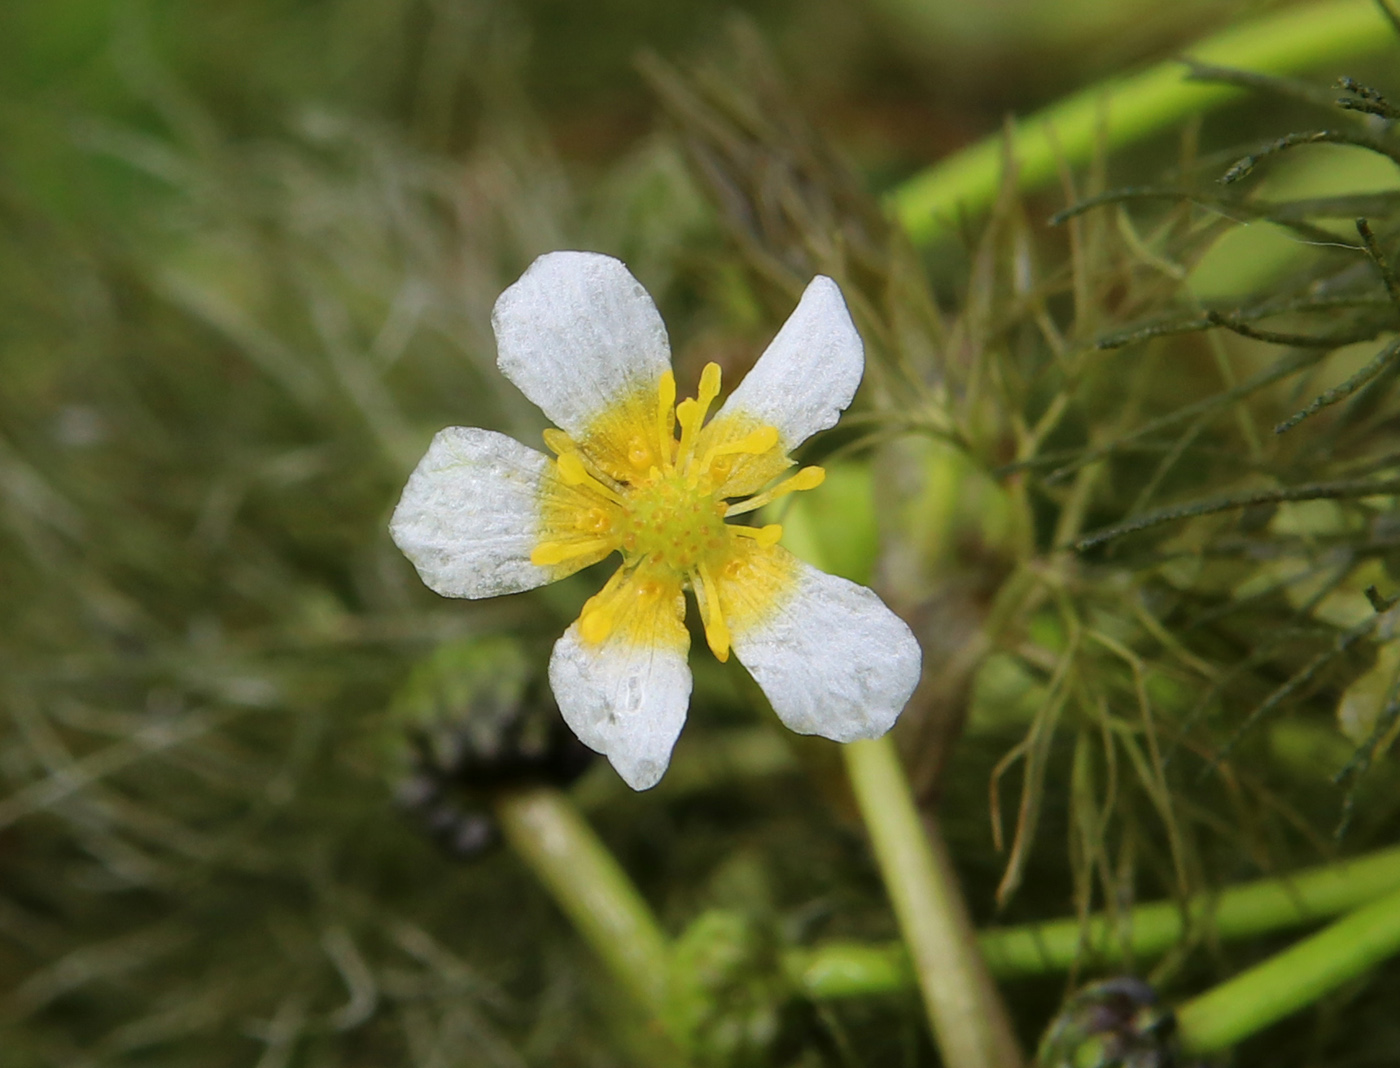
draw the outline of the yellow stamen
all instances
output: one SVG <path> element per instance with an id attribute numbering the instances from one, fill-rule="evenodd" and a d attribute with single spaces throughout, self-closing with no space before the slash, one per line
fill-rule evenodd
<path id="1" fill-rule="evenodd" d="M 600 591 L 585 602 L 578 620 L 581 637 L 588 643 L 599 644 L 607 639 L 618 623 L 620 607 L 618 593 L 630 580 L 635 570 L 624 564 L 609 580 Z"/>
<path id="2" fill-rule="evenodd" d="M 698 389 L 697 399 L 701 406 L 703 412 L 707 412 L 710 405 L 718 396 L 721 386 L 722 371 L 718 363 L 710 362 L 703 367 Z"/>
<path id="3" fill-rule="evenodd" d="M 676 386 L 674 375 L 669 369 L 663 375 L 660 381 L 656 425 L 657 437 L 662 468 L 669 472 L 673 469 L 673 454 L 676 444 L 674 434 Z"/>
<path id="4" fill-rule="evenodd" d="M 756 510 L 783 496 L 794 492 L 812 489 L 822 484 L 825 478 L 824 468 L 812 466 L 802 469 L 794 475 L 770 489 L 747 500 L 730 505 L 725 512 L 726 517 L 738 515 Z"/>
<path id="5" fill-rule="evenodd" d="M 556 463 L 560 478 L 568 486 L 586 486 L 610 500 L 620 505 L 625 504 L 623 498 L 614 490 L 589 473 L 580 457 L 575 452 L 566 452 L 559 456 Z"/>
<path id="6" fill-rule="evenodd" d="M 600 644 L 606 640 L 616 625 L 616 615 L 607 605 L 593 605 L 594 598 L 585 604 L 579 618 L 580 635 L 590 644 Z"/>
<path id="7" fill-rule="evenodd" d="M 619 631 L 625 636 L 631 631 L 633 640 L 640 635 L 650 640 L 671 638 L 686 642 L 684 629 L 678 617 L 672 616 L 669 628 L 664 621 L 668 601 L 673 604 L 680 591 L 679 581 L 672 582 L 625 563 L 599 593 L 585 602 L 579 618 L 580 636 L 590 644 L 601 644 Z"/>
<path id="8" fill-rule="evenodd" d="M 676 466 L 684 472 L 692 457 L 703 414 L 696 400 L 688 398 L 679 403 L 675 408 L 676 419 L 681 428 L 680 442 L 677 451 Z"/>
<path id="9" fill-rule="evenodd" d="M 557 455 L 575 451 L 577 447 L 571 438 L 564 432 L 554 428 L 548 428 L 543 431 L 543 438 L 547 447 Z"/>
<path id="10" fill-rule="evenodd" d="M 530 560 L 532 564 L 543 567 L 552 566 L 606 549 L 610 550 L 615 544 L 615 539 L 602 538 L 567 542 L 542 542 L 531 551 Z"/>
<path id="11" fill-rule="evenodd" d="M 720 607 L 717 587 L 705 564 L 701 563 L 692 581 L 702 612 L 707 643 L 715 656 L 721 662 L 727 662 L 731 645 L 731 635 Z"/>
<path id="12" fill-rule="evenodd" d="M 778 432 L 774 427 L 764 426 L 735 441 L 725 444 L 711 446 L 706 452 L 700 465 L 701 469 L 709 469 L 716 458 L 724 455 L 743 454 L 760 455 L 772 449 L 778 443 Z"/>
<path id="13" fill-rule="evenodd" d="M 531 560 L 539 566 L 559 566 L 561 573 L 620 550 L 624 564 L 606 586 L 583 606 L 576 628 L 581 641 L 594 646 L 610 643 L 689 645 L 682 619 L 684 586 L 695 591 L 708 646 L 721 662 L 732 652 L 731 617 L 740 632 L 780 597 L 794 579 L 786 555 L 769 551 L 783 534 L 781 525 L 739 526 L 724 522 L 726 515 L 752 511 L 784 494 L 818 485 L 824 476 L 819 468 L 804 469 L 750 501 L 730 505 L 726 488 L 733 487 L 733 498 L 789 466 L 779 430 L 740 415 L 706 427 L 721 390 L 721 368 L 712 362 L 703 369 L 695 396 L 677 402 L 675 377 L 666 371 L 652 385 L 622 398 L 575 440 L 560 430 L 546 432 L 545 442 L 557 455 L 542 496 L 539 532 Z M 721 604 L 719 579 L 735 598 Z"/>
<path id="14" fill-rule="evenodd" d="M 780 540 L 783 528 L 780 524 L 770 524 L 760 528 L 756 528 L 734 525 L 727 526 L 727 530 L 733 534 L 751 538 L 761 547 L 770 547 L 774 545 Z"/>
<path id="15" fill-rule="evenodd" d="M 696 440 L 710 406 L 719 394 L 721 385 L 721 370 L 717 362 L 706 363 L 701 375 L 697 397 L 683 401 L 676 408 L 676 417 L 682 429 L 677 461 L 677 468 L 686 471 L 693 457 Z"/>

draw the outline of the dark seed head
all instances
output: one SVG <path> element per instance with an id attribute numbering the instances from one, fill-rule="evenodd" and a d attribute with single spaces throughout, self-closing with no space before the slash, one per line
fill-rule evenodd
<path id="1" fill-rule="evenodd" d="M 448 643 L 417 665 L 390 705 L 385 752 L 396 803 L 455 856 L 468 857 L 485 851 L 498 840 L 490 805 L 495 794 L 504 789 L 545 783 L 563 786 L 580 776 L 594 757 L 564 725 L 544 680 L 544 654 L 511 637 L 489 637 Z"/>
<path id="2" fill-rule="evenodd" d="M 1179 1063 L 1174 1012 L 1161 1004 L 1151 986 L 1134 977 L 1121 977 L 1092 984 L 1075 993 L 1052 1023 L 1040 1045 L 1036 1063 L 1042 1068 L 1175 1068 Z"/>

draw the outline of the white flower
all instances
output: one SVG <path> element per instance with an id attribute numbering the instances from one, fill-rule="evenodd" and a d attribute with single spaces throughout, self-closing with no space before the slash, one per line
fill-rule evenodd
<path id="1" fill-rule="evenodd" d="M 647 789 L 661 779 L 684 721 L 691 691 L 684 590 L 694 591 L 710 650 L 723 661 L 732 649 L 763 689 L 780 719 L 793 730 L 843 742 L 882 735 L 892 726 L 918 681 L 922 654 L 909 628 L 869 589 L 808 566 L 777 545 L 781 526 L 749 527 L 727 522 L 790 492 L 819 486 L 825 472 L 812 466 L 785 477 L 791 451 L 812 434 L 833 425 L 850 402 L 863 374 L 863 346 L 835 282 L 816 277 L 769 348 L 712 419 L 705 417 L 720 391 L 720 367 L 704 368 L 697 398 L 677 402 L 665 328 L 650 297 L 619 260 L 593 253 L 557 252 L 542 256 L 498 299 L 493 315 L 500 369 L 561 429 L 544 432 L 555 460 L 494 431 L 454 427 L 441 431 L 409 479 L 391 522 L 390 533 L 428 586 L 443 596 L 479 598 L 534 589 L 620 551 L 622 565 L 555 645 L 548 670 L 563 718 L 585 744 L 605 755 L 633 789 Z"/>

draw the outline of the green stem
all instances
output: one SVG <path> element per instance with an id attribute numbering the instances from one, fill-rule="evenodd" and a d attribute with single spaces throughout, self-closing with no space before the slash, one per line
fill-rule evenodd
<path id="1" fill-rule="evenodd" d="M 1312 1003 L 1340 985 L 1351 980 L 1400 951 L 1400 889 L 1340 919 L 1314 935 L 1179 1007 L 1176 1017 L 1184 1050 L 1189 1054 L 1207 1054 L 1222 1051 L 1280 1019 Z"/>
<path id="2" fill-rule="evenodd" d="M 1154 957 L 1179 944 L 1189 931 L 1209 922 L 1212 933 L 1221 940 L 1240 939 L 1312 923 L 1356 908 L 1400 888 L 1400 851 L 1400 846 L 1341 862 L 1192 898 L 1184 911 L 1174 901 L 1141 905 L 1115 923 L 1102 914 L 1092 917 L 1085 928 L 1073 919 L 983 931 L 978 937 L 989 969 L 1000 978 L 1047 974 L 1079 964 L 1105 965 Z M 914 981 L 907 952 L 901 944 L 830 943 L 812 949 L 792 951 L 785 964 L 806 996 L 819 1000 L 907 989 Z M 1126 930 L 1126 942 L 1118 935 Z"/>
<path id="3" fill-rule="evenodd" d="M 665 1010 L 670 954 L 666 937 L 639 892 L 565 795 L 552 788 L 543 787 L 508 793 L 496 799 L 496 813 L 506 839 L 546 887 L 586 941 L 642 1008 L 660 1018 Z"/>
<path id="4" fill-rule="evenodd" d="M 1173 59 L 1131 76 L 1099 82 L 1019 122 L 1012 134 L 1018 186 L 1025 191 L 1053 179 L 1061 162 L 1073 167 L 1086 163 L 1098 151 L 1116 148 L 1156 133 L 1187 117 L 1237 97 L 1243 91 L 1233 86 L 1186 81 L 1182 65 Z M 1261 73 L 1289 73 L 1363 55 L 1394 45 L 1393 29 L 1372 0 L 1335 0 L 1329 3 L 1295 6 L 1201 41 L 1189 54 L 1203 63 L 1232 66 Z M 889 207 L 917 244 L 929 244 L 960 211 L 977 212 L 991 205 L 1001 185 L 1006 156 L 1000 133 L 961 150 L 903 183 L 889 198 Z"/>
<path id="5" fill-rule="evenodd" d="M 952 866 L 935 824 L 926 833 L 893 742 L 888 737 L 851 743 L 842 750 L 851 783 L 903 935 L 943 1063 L 950 1068 L 1013 1068 L 1022 1062 L 1004 1005 L 981 957 Z"/>

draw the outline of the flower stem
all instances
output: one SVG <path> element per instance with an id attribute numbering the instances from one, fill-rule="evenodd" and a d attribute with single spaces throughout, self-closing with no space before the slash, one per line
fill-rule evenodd
<path id="1" fill-rule="evenodd" d="M 1022 1063 L 1006 1010 L 982 958 L 957 880 L 935 823 L 926 828 L 915 806 L 905 773 L 889 736 L 873 740 L 854 742 L 842 747 L 848 774 L 903 935 L 943 1063 L 950 1068 L 1014 1068 Z"/>
<path id="2" fill-rule="evenodd" d="M 1076 919 L 985 930 L 978 937 L 989 971 L 1002 978 L 1053 973 L 1083 962 L 1101 965 L 1151 958 L 1178 944 L 1191 928 L 1207 922 L 1214 937 L 1228 941 L 1295 927 L 1347 912 L 1400 888 L 1400 847 L 1192 898 L 1184 910 L 1174 901 L 1137 906 L 1115 924 L 1102 914 L 1091 918 L 1084 929 Z M 902 944 L 877 945 L 837 942 L 791 952 L 786 961 L 787 969 L 808 998 L 821 999 L 864 995 L 906 989 L 914 982 L 908 954 Z M 1126 942 L 1116 935 L 1126 929 Z"/>
<path id="3" fill-rule="evenodd" d="M 553 788 L 541 787 L 505 793 L 496 800 L 496 813 L 506 839 L 545 886 L 591 948 L 642 1008 L 661 1018 L 668 988 L 669 946 L 660 926 L 633 883 L 565 795 Z"/>
<path id="4" fill-rule="evenodd" d="M 1172 60 L 1127 77 L 1101 81 L 1021 121 L 1014 130 L 1012 151 L 1018 165 L 1017 180 L 1021 189 L 1037 188 L 1055 176 L 1060 160 L 1074 166 L 1085 164 L 1097 150 L 1117 148 L 1160 131 L 1186 117 L 1237 97 L 1243 90 L 1228 85 L 1187 81 L 1181 62 Z M 1334 0 L 1328 3 L 1294 6 L 1210 37 L 1187 52 L 1195 60 L 1266 73 L 1293 72 L 1371 53 L 1394 45 L 1392 28 L 1373 0 Z M 889 198 L 889 207 L 917 244 L 930 244 L 959 211 L 975 212 L 990 206 L 1000 188 L 1004 163 L 1003 138 L 999 133 L 955 153 L 903 183 Z"/>
<path id="5" fill-rule="evenodd" d="M 1400 890 L 1396 890 L 1347 915 L 1312 936 L 1181 1006 L 1176 1014 L 1183 1048 L 1189 1054 L 1207 1054 L 1221 1051 L 1314 1001 L 1400 951 Z"/>

